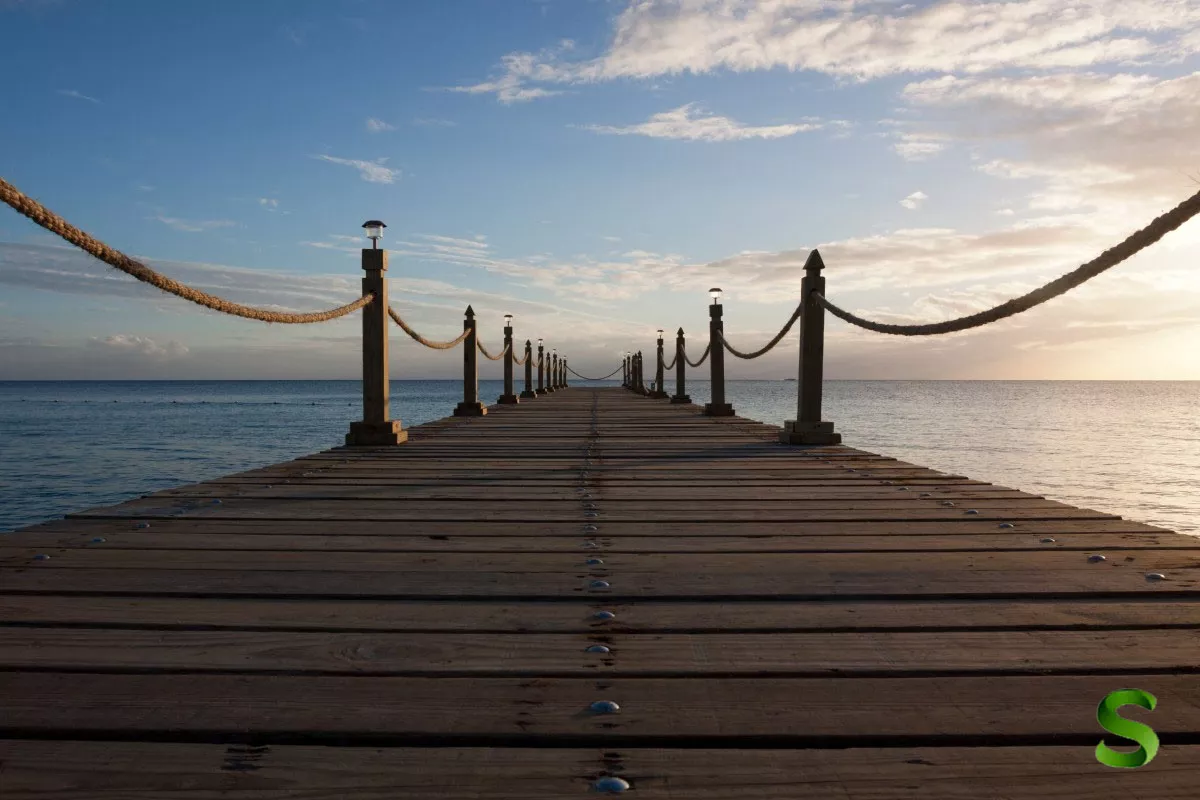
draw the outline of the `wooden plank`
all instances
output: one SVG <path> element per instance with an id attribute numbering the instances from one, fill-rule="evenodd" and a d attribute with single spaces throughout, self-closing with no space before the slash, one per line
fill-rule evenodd
<path id="1" fill-rule="evenodd" d="M 31 625 L 137 627 L 168 629 L 239 629 L 331 631 L 545 633 L 675 633 L 839 631 L 843 632 L 973 630 L 1200 628 L 1200 604 L 1194 600 L 1176 600 L 1156 597 L 1135 599 L 923 601 L 909 600 L 878 602 L 823 601 L 813 602 L 749 601 L 714 603 L 626 602 L 600 598 L 557 603 L 438 600 L 385 602 L 113 597 L 87 597 L 0 595 L 0 625 Z M 613 621 L 599 621 L 592 615 L 600 609 L 615 613 Z"/>
<path id="2" fill-rule="evenodd" d="M 1200 629 L 1071 631 L 904 632 L 681 634 L 551 634 L 517 633 L 459 634 L 103 630 L 60 628 L 12 628 L 0 641 L 0 670 L 31 669 L 61 671 L 214 672 L 346 675 L 537 676 L 712 676 L 797 677 L 911 676 L 925 674 L 1017 674 L 1165 672 L 1198 672 L 1195 655 L 1200 645 Z M 587 651 L 598 645 L 610 648 L 601 654 Z"/>
<path id="3" fill-rule="evenodd" d="M 303 741 L 337 735 L 362 743 L 452 745 L 467 738 L 472 744 L 641 746 L 737 746 L 737 737 L 755 737 L 754 746 L 870 746 L 886 741 L 892 746 L 981 742 L 1017 744 L 1052 740 L 1093 746 L 1102 734 L 1096 723 L 1096 705 L 1113 690 L 1132 686 L 1154 694 L 1159 702 L 1154 713 L 1128 707 L 1122 714 L 1149 723 L 1163 737 L 1200 734 L 1200 683 L 1194 675 L 1011 676 L 880 678 L 455 678 L 189 674 L 185 675 L 0 672 L 0 695 L 6 698 L 0 738 L 55 735 L 77 739 L 105 733 L 171 739 L 228 735 Z M 604 699 L 618 702 L 621 711 L 613 715 L 588 713 L 591 702 Z"/>
<path id="4" fill-rule="evenodd" d="M 192 800 L 256 800 L 303 796 L 307 800 L 372 799 L 418 797 L 427 800 L 557 799 L 590 795 L 592 782 L 604 775 L 619 775 L 645 800 L 730 800 L 839 800 L 886 797 L 890 800 L 1092 800 L 1103 797 L 1145 797 L 1157 800 L 1189 800 L 1194 796 L 1200 746 L 1162 746 L 1153 767 L 1136 770 L 1103 769 L 1087 747 L 861 748 L 850 750 L 763 750 L 627 748 L 615 752 L 604 748 L 365 748 L 313 746 L 0 740 L 0 763 L 4 764 L 5 800 L 161 800 L 186 797 Z"/>

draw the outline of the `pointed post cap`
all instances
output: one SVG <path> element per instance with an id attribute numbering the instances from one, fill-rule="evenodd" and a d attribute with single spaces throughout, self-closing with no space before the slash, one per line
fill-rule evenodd
<path id="1" fill-rule="evenodd" d="M 526 348 L 531 348 L 532 344 L 530 339 L 526 339 L 525 344 Z"/>
<path id="2" fill-rule="evenodd" d="M 804 269 L 810 273 L 819 273 L 825 266 L 818 250 L 815 247 L 810 253 L 805 262 Z"/>
<path id="3" fill-rule="evenodd" d="M 684 336 L 684 328 L 680 327 L 677 332 L 678 337 L 679 336 Z"/>
<path id="4" fill-rule="evenodd" d="M 475 314 L 471 305 L 468 305 L 465 312 L 465 316 L 468 318 L 474 318 Z"/>

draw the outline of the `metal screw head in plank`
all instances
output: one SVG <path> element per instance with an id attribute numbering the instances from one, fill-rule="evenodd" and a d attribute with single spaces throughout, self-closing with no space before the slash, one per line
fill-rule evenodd
<path id="1" fill-rule="evenodd" d="M 886 480 L 882 481 L 883 486 L 884 485 L 893 485 L 894 483 L 895 482 L 889 480 Z"/>
<path id="2" fill-rule="evenodd" d="M 591 549 L 595 549 L 599 547 L 599 543 L 592 541 L 585 541 L 583 545 L 586 548 Z"/>
<path id="3" fill-rule="evenodd" d="M 593 519 L 598 516 L 597 512 L 593 510 L 589 510 L 584 512 L 584 517 L 589 519 Z"/>
<path id="4" fill-rule="evenodd" d="M 213 504 L 220 504 L 223 502 L 219 499 L 214 499 L 210 502 Z"/>
<path id="5" fill-rule="evenodd" d="M 91 540 L 92 543 L 105 543 L 107 540 L 103 537 L 93 537 Z"/>
<path id="6" fill-rule="evenodd" d="M 946 500 L 947 501 L 941 501 L 940 505 L 944 506 L 945 507 L 952 507 L 956 504 L 954 502 Z"/>
<path id="7" fill-rule="evenodd" d="M 597 714 L 614 714 L 620 712 L 620 707 L 616 702 L 610 701 L 597 701 L 590 704 L 590 711 Z"/>
<path id="8" fill-rule="evenodd" d="M 1156 572 L 1152 572 L 1145 575 L 1145 579 L 1150 582 L 1160 581 L 1168 579 L 1163 573 Z"/>
<path id="9" fill-rule="evenodd" d="M 594 580 L 589 583 L 589 587 L 593 589 L 606 589 L 611 587 L 611 585 L 608 581 L 604 580 Z"/>
<path id="10" fill-rule="evenodd" d="M 964 512 L 965 514 L 972 515 L 978 515 L 980 511 L 973 509 L 969 509 Z"/>
<path id="11" fill-rule="evenodd" d="M 593 533 L 598 530 L 595 524 L 585 524 L 582 530 L 586 533 Z"/>
<path id="12" fill-rule="evenodd" d="M 898 491 L 910 491 L 909 487 L 902 486 L 897 488 Z"/>
<path id="13" fill-rule="evenodd" d="M 1012 529 L 1016 526 L 1014 524 L 1006 522 L 1002 522 L 997 526 L 1001 529 Z"/>
<path id="14" fill-rule="evenodd" d="M 611 652 L 609 647 L 601 644 L 594 644 L 586 648 L 586 652 L 596 654 L 606 654 Z"/>
<path id="15" fill-rule="evenodd" d="M 1040 543 L 1054 543 L 1056 540 L 1052 537 L 1044 537 L 1040 539 Z"/>
<path id="16" fill-rule="evenodd" d="M 33 556 L 33 560 L 42 561 L 47 560 L 51 557 L 46 554 L 37 554 Z"/>
<path id="17" fill-rule="evenodd" d="M 598 610 L 592 614 L 592 618 L 597 620 L 606 621 L 614 619 L 616 615 L 612 612 L 607 610 Z"/>
<path id="18" fill-rule="evenodd" d="M 1091 563 L 1097 563 L 1106 561 L 1106 557 L 1103 555 L 1097 554 L 1093 554 L 1088 556 L 1087 560 Z"/>
<path id="19" fill-rule="evenodd" d="M 927 498 L 932 496 L 932 494 L 927 492 L 919 493 L 919 497 L 923 498 Z"/>
<path id="20" fill-rule="evenodd" d="M 622 778 L 614 776 L 605 776 L 595 781 L 592 785 L 592 789 L 597 792 L 606 793 L 622 793 L 630 788 L 630 784 Z"/>
<path id="21" fill-rule="evenodd" d="M 150 528 L 150 523 L 146 522 L 140 522 L 136 523 L 132 526 L 136 529 L 146 529 Z"/>
<path id="22" fill-rule="evenodd" d="M 596 566 L 604 564 L 603 559 L 593 557 L 586 560 L 586 564 L 590 566 Z"/>

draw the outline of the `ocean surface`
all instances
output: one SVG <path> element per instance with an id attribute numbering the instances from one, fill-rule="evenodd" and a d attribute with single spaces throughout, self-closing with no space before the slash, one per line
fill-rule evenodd
<path id="1" fill-rule="evenodd" d="M 1200 382 L 827 381 L 824 419 L 834 421 L 846 444 L 1187 533 L 1200 534 Z M 0 382 L 0 531 L 156 491 L 282 461 L 341 444 L 349 423 L 360 415 L 360 384 L 354 381 Z M 393 381 L 392 411 L 407 427 L 449 415 L 461 396 L 461 383 L 450 381 Z M 796 383 L 779 381 L 734 381 L 727 386 L 727 397 L 740 415 L 775 424 L 795 417 Z M 480 397 L 489 403 L 502 392 L 502 381 L 480 381 Z M 688 381 L 693 402 L 707 402 L 708 384 Z M 612 381 L 588 384 L 577 380 L 574 385 L 618 385 Z"/>

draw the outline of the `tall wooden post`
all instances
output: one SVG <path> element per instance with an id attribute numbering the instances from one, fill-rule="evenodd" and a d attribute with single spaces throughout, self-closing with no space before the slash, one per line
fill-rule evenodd
<path id="1" fill-rule="evenodd" d="M 562 388 L 569 388 L 569 374 L 567 364 L 567 360 L 564 358 L 562 361 Z"/>
<path id="2" fill-rule="evenodd" d="M 685 372 L 687 364 L 685 354 L 685 335 L 682 327 L 677 330 L 676 351 L 676 393 L 671 399 L 671 404 L 686 404 L 691 403 L 691 399 L 686 393 L 686 383 Z"/>
<path id="3" fill-rule="evenodd" d="M 498 404 L 519 404 L 519 399 L 514 392 L 513 360 L 514 354 L 512 349 L 513 343 L 512 334 L 513 330 L 510 324 L 506 324 L 504 328 L 503 346 L 504 350 L 504 392 L 498 399 Z"/>
<path id="4" fill-rule="evenodd" d="M 556 351 L 552 351 L 547 360 L 546 394 L 556 392 L 555 382 L 556 384 L 557 358 Z"/>
<path id="5" fill-rule="evenodd" d="M 525 343 L 525 362 L 524 366 L 525 374 L 525 387 L 520 396 L 521 399 L 531 399 L 537 397 L 533 389 L 532 378 L 533 361 L 532 354 L 532 346 L 531 341 L 527 339 Z"/>
<path id="6" fill-rule="evenodd" d="M 734 416 L 734 411 L 731 405 L 725 401 L 724 372 L 724 346 L 722 342 L 723 326 L 722 315 L 723 309 L 719 302 L 719 289 L 713 290 L 717 295 L 710 306 L 710 350 L 709 357 L 711 374 L 711 400 L 704 408 L 704 414 L 708 416 Z"/>
<path id="7" fill-rule="evenodd" d="M 639 394 L 646 395 L 648 394 L 644 381 L 644 357 L 642 352 L 638 351 L 636 355 L 636 369 L 637 383 L 636 387 Z"/>
<path id="8" fill-rule="evenodd" d="M 546 394 L 546 389 L 544 381 L 545 373 L 545 358 L 543 340 L 539 339 L 538 350 L 538 359 L 537 363 L 538 371 L 538 387 L 535 394 L 542 395 Z"/>
<path id="9" fill-rule="evenodd" d="M 397 445 L 407 440 L 407 431 L 402 429 L 401 421 L 389 419 L 388 328 L 388 295 L 385 274 L 388 263 L 387 251 L 379 249 L 362 249 L 361 265 L 365 273 L 362 282 L 363 294 L 374 294 L 374 300 L 361 310 L 363 339 L 362 358 L 363 420 L 352 422 L 344 443 L 349 446 L 370 446 Z"/>
<path id="10" fill-rule="evenodd" d="M 467 336 L 463 343 L 464 349 L 464 377 L 463 384 L 464 400 L 454 409 L 453 416 L 481 416 L 487 413 L 486 408 L 478 401 L 477 346 L 477 339 L 475 314 L 472 308 L 469 304 L 465 313 L 464 326 Z"/>
<path id="11" fill-rule="evenodd" d="M 664 346 L 663 331 L 659 329 L 657 343 L 657 357 L 655 387 L 652 397 L 660 399 L 669 397 L 668 393 L 664 390 Z"/>
<path id="12" fill-rule="evenodd" d="M 825 264 L 815 248 L 806 261 L 801 290 L 804 306 L 800 322 L 800 343 L 797 420 L 786 422 L 779 438 L 785 444 L 833 445 L 841 443 L 842 436 L 834 431 L 834 423 L 821 421 L 821 411 L 823 383 L 823 351 L 824 309 L 816 299 L 815 293 L 825 294 L 825 280 L 821 274 Z"/>
<path id="13" fill-rule="evenodd" d="M 630 365 L 628 353 L 623 358 L 622 366 L 623 370 L 622 388 L 629 388 L 630 384 L 630 374 L 629 369 Z"/>

